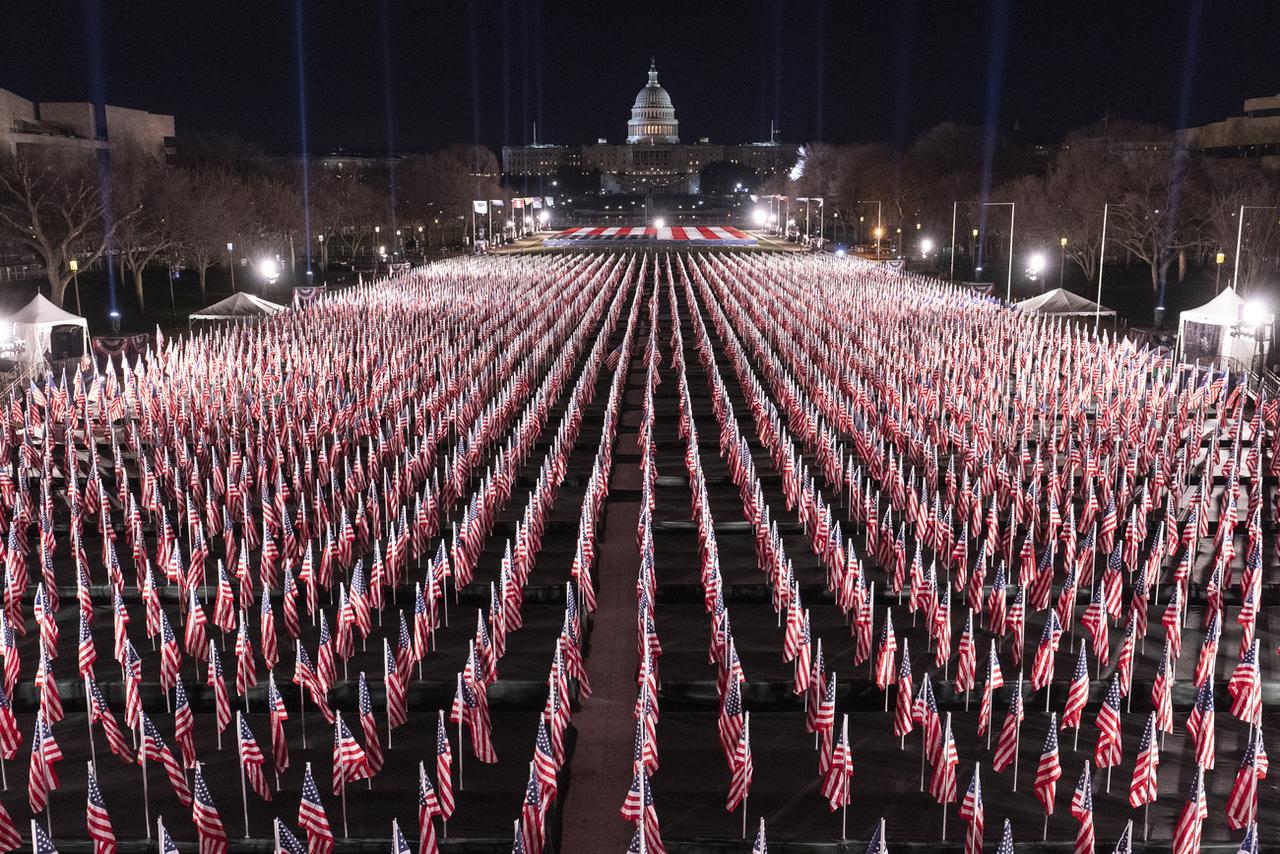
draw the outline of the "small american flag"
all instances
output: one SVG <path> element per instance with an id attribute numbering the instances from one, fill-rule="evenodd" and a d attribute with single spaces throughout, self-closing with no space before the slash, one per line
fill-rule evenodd
<path id="1" fill-rule="evenodd" d="M 310 764 L 305 767 L 298 818 L 298 825 L 308 833 L 308 854 L 329 854 L 333 849 L 335 842 L 319 791 L 312 775 Z"/>
<path id="2" fill-rule="evenodd" d="M 88 833 L 94 845 L 94 854 L 113 854 L 116 850 L 116 841 L 108 813 L 91 763 L 89 764 L 87 779 L 86 825 Z"/>
<path id="3" fill-rule="evenodd" d="M 227 847 L 227 837 L 211 794 L 208 789 L 199 766 L 194 770 L 192 816 L 198 833 L 200 854 L 225 854 Z"/>
<path id="4" fill-rule="evenodd" d="M 1203 781 L 1203 767 L 1197 765 L 1188 796 L 1180 812 L 1175 826 L 1172 847 L 1173 854 L 1199 854 L 1203 822 L 1208 814 Z"/>

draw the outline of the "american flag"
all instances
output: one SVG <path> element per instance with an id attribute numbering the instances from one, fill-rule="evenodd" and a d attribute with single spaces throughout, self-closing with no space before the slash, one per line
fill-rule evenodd
<path id="1" fill-rule="evenodd" d="M 393 819 L 392 825 L 393 834 L 391 854 L 412 854 L 412 849 L 399 827 L 398 820 Z"/>
<path id="2" fill-rule="evenodd" d="M 525 850 L 531 854 L 541 854 L 544 838 L 543 809 L 543 798 L 536 769 L 531 762 L 524 797 L 522 802 L 519 835 Z"/>
<path id="3" fill-rule="evenodd" d="M 993 769 L 998 773 L 1014 762 L 1020 735 L 1020 725 L 1024 717 L 1024 712 L 1022 696 L 1022 681 L 1020 677 L 1014 691 L 1011 692 L 1009 709 L 1000 733 L 993 760 Z"/>
<path id="4" fill-rule="evenodd" d="M 884 691 L 893 679 L 894 667 L 894 661 L 897 650 L 897 644 L 892 623 L 892 617 L 891 608 L 886 608 L 885 619 L 877 657 L 876 675 L 875 676 L 877 688 Z"/>
<path id="5" fill-rule="evenodd" d="M 384 674 L 384 681 L 389 729 L 397 727 L 407 722 L 407 703 L 404 684 L 402 680 L 395 656 L 392 652 L 388 641 L 384 638 L 383 642 Z"/>
<path id="6" fill-rule="evenodd" d="M 1198 689 L 1195 703 L 1188 717 L 1186 728 L 1194 743 L 1196 762 L 1205 769 L 1210 771 L 1214 766 L 1215 740 L 1215 717 L 1213 691 L 1213 678 L 1211 673 Z"/>
<path id="7" fill-rule="evenodd" d="M 87 783 L 86 825 L 89 836 L 94 846 L 94 854 L 113 854 L 116 850 L 116 840 L 108 813 L 97 780 L 95 772 L 91 762 L 88 768 Z"/>
<path id="8" fill-rule="evenodd" d="M 33 729 L 28 786 L 29 804 L 33 813 L 38 813 L 44 809 L 48 802 L 49 792 L 58 788 L 59 784 L 55 766 L 63 757 L 62 751 L 54 738 L 42 711 L 37 713 Z"/>
<path id="9" fill-rule="evenodd" d="M 306 848 L 289 827 L 279 819 L 275 819 L 273 823 L 276 839 L 276 845 L 275 854 L 306 854 Z"/>
<path id="10" fill-rule="evenodd" d="M 220 734 L 231 721 L 232 717 L 228 691 L 224 676 L 219 654 L 214 643 L 211 639 L 208 644 L 207 655 L 208 660 L 207 675 L 207 685 L 213 689 L 215 704 L 215 717 L 217 730 Z"/>
<path id="11" fill-rule="evenodd" d="M 1260 642 L 1256 640 L 1240 659 L 1228 683 L 1228 690 L 1232 700 L 1231 711 L 1234 716 L 1247 723 L 1257 724 L 1261 722 L 1262 705 L 1261 692 L 1262 688 L 1258 662 L 1258 655 Z"/>
<path id="12" fill-rule="evenodd" d="M 453 813 L 455 805 L 452 786 L 452 751 L 444 721 L 444 712 L 440 711 L 438 721 L 436 746 L 437 794 L 440 805 L 440 815 L 446 822 Z"/>
<path id="13" fill-rule="evenodd" d="M 130 746 L 108 706 L 96 682 L 88 676 L 85 681 L 89 691 L 89 701 L 88 706 L 90 723 L 101 723 L 111 751 L 127 763 L 133 763 L 133 754 Z M 4 715 L 0 710 L 0 719 Z M 0 722 L 0 730 L 4 727 Z M 1 710 L 4 704 L 0 704 Z"/>
<path id="14" fill-rule="evenodd" d="M 140 727 L 142 736 L 140 754 L 147 761 L 160 761 L 164 768 L 174 792 L 184 806 L 191 806 L 191 793 L 182 770 L 150 718 L 140 711 Z"/>
<path id="15" fill-rule="evenodd" d="M 308 762 L 304 771 L 297 825 L 308 833 L 308 854 L 330 854 L 334 847 L 335 841 L 318 788 L 312 775 L 310 763 Z"/>
<path id="16" fill-rule="evenodd" d="M 1148 719 L 1140 742 L 1130 789 L 1129 799 L 1131 806 L 1136 807 L 1155 801 L 1158 792 L 1157 781 L 1160 758 L 1159 742 L 1156 733 L 1156 713 L 1152 712 Z"/>
<path id="17" fill-rule="evenodd" d="M 1207 804 L 1205 796 L 1203 776 L 1204 768 L 1197 765 L 1188 796 L 1178 816 L 1174 830 L 1172 845 L 1172 854 L 1199 854 L 1203 822 L 1208 816 Z"/>
<path id="18" fill-rule="evenodd" d="M 418 767 L 419 773 L 418 804 L 419 832 L 419 854 L 438 854 L 438 844 L 433 820 L 434 816 L 439 815 L 441 810 L 435 787 L 432 784 L 423 764 L 420 762 Z"/>
<path id="19" fill-rule="evenodd" d="M 1001 840 L 997 848 L 996 854 L 1014 854 L 1015 850 L 1010 820 L 1006 818 L 1004 822 L 1003 830 Z"/>
<path id="20" fill-rule="evenodd" d="M 1252 824 L 1258 816 L 1259 781 L 1265 778 L 1267 772 L 1265 767 L 1259 760 L 1259 747 L 1261 743 L 1261 730 L 1253 728 L 1250 733 L 1243 756 L 1228 799 L 1226 811 L 1229 826 L 1233 829 L 1238 829 Z"/>
<path id="21" fill-rule="evenodd" d="M 1099 734 L 1094 757 L 1095 762 L 1099 768 L 1108 768 L 1118 765 L 1122 759 L 1121 738 L 1121 722 L 1119 680 L 1118 675 L 1113 680 L 1104 698 L 1096 719 L 1096 724 Z"/>
<path id="22" fill-rule="evenodd" d="M 265 801 L 271 801 L 271 792 L 264 773 L 265 758 L 242 713 L 237 712 L 238 724 L 238 749 L 241 768 L 255 792 Z"/>
<path id="23" fill-rule="evenodd" d="M 973 775 L 959 808 L 959 816 L 967 824 L 964 846 L 964 854 L 981 854 L 984 828 L 984 809 L 980 777 L 980 766 L 975 764 Z"/>
<path id="24" fill-rule="evenodd" d="M 911 665 L 908 641 L 904 638 L 902 647 L 903 651 L 898 675 L 894 714 L 893 730 L 895 735 L 902 737 L 911 732 L 914 727 L 912 700 L 912 682 Z"/>
<path id="25" fill-rule="evenodd" d="M 746 713 L 742 729 L 731 763 L 731 780 L 726 807 L 727 811 L 732 812 L 747 799 L 753 776 L 753 767 L 749 731 L 750 714 Z"/>
<path id="26" fill-rule="evenodd" d="M 58 854 L 57 849 L 43 828 L 33 819 L 31 825 L 33 854 Z"/>
<path id="27" fill-rule="evenodd" d="M 194 769 L 192 812 L 192 817 L 198 833 L 200 854 L 225 854 L 227 847 L 227 837 L 211 794 L 208 789 L 199 766 Z"/>
<path id="28" fill-rule="evenodd" d="M 359 717 L 365 741 L 365 753 L 367 766 L 370 778 L 381 769 L 383 762 L 383 755 L 379 738 L 377 722 L 374 716 L 365 674 L 362 670 L 358 675 L 358 701 Z"/>
<path id="29" fill-rule="evenodd" d="M 1056 714 L 1051 714 L 1047 733 L 1037 769 L 1034 785 L 1035 794 L 1040 801 L 1047 816 L 1053 813 L 1057 782 L 1062 776 L 1058 747 Z"/>
<path id="30" fill-rule="evenodd" d="M 93 667 L 96 660 L 96 651 L 91 630 L 84 614 L 81 610 L 79 628 L 78 665 L 81 678 L 92 675 Z"/>
<path id="31" fill-rule="evenodd" d="M 848 715 L 844 714 L 842 721 L 841 731 L 833 746 L 832 753 L 822 784 L 822 795 L 827 799 L 830 811 L 834 812 L 850 802 L 850 780 L 852 773 L 852 759 L 850 746 L 848 740 Z"/>
<path id="32" fill-rule="evenodd" d="M 284 723 L 289 716 L 282 697 L 277 687 L 274 677 L 274 673 L 270 673 L 268 680 L 267 704 L 272 736 L 273 759 L 276 773 L 279 774 L 289 767 L 289 755 Z"/>
<path id="33" fill-rule="evenodd" d="M 882 817 L 876 826 L 865 850 L 865 854 L 889 854 L 885 832 L 885 823 Z"/>
<path id="34" fill-rule="evenodd" d="M 341 794 L 348 783 L 366 779 L 372 774 L 365 752 L 357 742 L 339 713 L 335 718 L 334 734 L 332 789 L 335 795 Z"/>
<path id="35" fill-rule="evenodd" d="M 939 746 L 933 768 L 930 786 L 930 792 L 935 801 L 945 806 L 955 801 L 957 785 L 956 776 L 956 767 L 959 762 L 951 727 L 951 716 L 949 712 L 939 742 Z"/>
<path id="36" fill-rule="evenodd" d="M 1089 760 L 1086 759 L 1079 782 L 1073 793 L 1071 808 L 1071 814 L 1079 823 L 1075 845 L 1074 854 L 1093 854 L 1095 845 L 1095 835 L 1093 813 L 1092 786 L 1092 778 Z"/>
<path id="37" fill-rule="evenodd" d="M 666 854 L 666 850 L 661 838 L 660 829 L 649 778 L 644 769 L 638 769 L 634 775 L 620 814 L 624 820 L 636 823 L 641 830 L 646 851 L 656 854 Z"/>
<path id="38" fill-rule="evenodd" d="M 9 852 L 22 847 L 22 839 L 10 815 L 4 805 L 0 802 L 0 851 Z"/>

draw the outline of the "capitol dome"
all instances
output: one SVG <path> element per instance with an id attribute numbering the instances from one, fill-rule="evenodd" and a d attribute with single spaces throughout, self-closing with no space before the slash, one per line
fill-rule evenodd
<path id="1" fill-rule="evenodd" d="M 632 144 L 639 143 L 678 143 L 678 122 L 675 117 L 675 110 L 670 97 L 666 90 L 658 83 L 658 74 L 655 63 L 651 62 L 647 85 L 639 91 L 632 108 L 628 129 L 627 142 Z"/>

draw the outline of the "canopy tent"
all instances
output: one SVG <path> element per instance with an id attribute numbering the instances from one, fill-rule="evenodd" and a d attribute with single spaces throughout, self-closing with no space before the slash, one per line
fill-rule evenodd
<path id="1" fill-rule="evenodd" d="M 1014 308 L 1024 312 L 1045 315 L 1068 316 L 1099 316 L 1114 317 L 1116 312 L 1087 298 L 1061 288 L 1056 288 L 1043 294 L 1015 303 Z"/>
<path id="2" fill-rule="evenodd" d="M 1210 362 L 1252 366 L 1257 355 L 1262 355 L 1264 360 L 1270 348 L 1271 334 L 1275 317 L 1273 313 L 1253 308 L 1232 288 L 1228 287 L 1207 304 L 1180 312 L 1178 335 L 1179 353 L 1183 361 L 1201 360 Z"/>
<path id="3" fill-rule="evenodd" d="M 39 293 L 9 319 L 13 326 L 13 336 L 25 343 L 25 349 L 21 360 L 25 362 L 42 362 L 45 358 L 45 354 L 51 350 L 53 330 L 59 327 L 72 326 L 79 328 L 82 342 L 81 354 L 88 352 L 88 325 L 85 319 L 61 309 Z"/>
<path id="4" fill-rule="evenodd" d="M 285 306 L 242 292 L 238 292 L 189 316 L 191 321 L 204 320 L 212 321 L 221 320 L 254 319 L 270 317 L 283 310 Z"/>

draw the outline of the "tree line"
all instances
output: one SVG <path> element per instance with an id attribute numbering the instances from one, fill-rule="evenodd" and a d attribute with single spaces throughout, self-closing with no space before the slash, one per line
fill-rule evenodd
<path id="1" fill-rule="evenodd" d="M 211 134 L 180 141 L 176 155 L 166 158 L 134 150 L 112 151 L 109 157 L 49 146 L 0 157 L 0 243 L 18 247 L 43 265 L 52 301 L 61 306 L 73 276 L 72 259 L 82 271 L 101 261 L 118 263 L 131 281 L 140 308 L 144 307 L 143 272 L 150 264 L 179 262 L 196 273 L 202 298 L 206 295 L 208 274 L 216 265 L 280 254 L 292 260 L 309 256 L 323 269 L 334 251 L 350 259 L 375 252 L 375 228 L 390 245 L 397 230 L 427 241 L 430 229 L 469 224 L 473 198 L 505 198 L 494 154 L 482 146 L 452 145 L 435 152 L 379 162 L 365 168 L 334 170 L 296 158 L 272 158 L 238 138 Z"/>
<path id="2" fill-rule="evenodd" d="M 880 207 L 885 235 L 930 233 L 941 252 L 948 252 L 954 211 L 958 254 L 968 249 L 972 229 L 980 227 L 994 247 L 1008 241 L 1008 209 L 983 207 L 983 203 L 1016 203 L 1015 256 L 1034 249 L 1056 249 L 1088 279 L 1096 278 L 1101 246 L 1104 205 L 1107 212 L 1106 250 L 1109 258 L 1123 252 L 1149 268 L 1152 292 L 1160 292 L 1170 280 L 1180 281 L 1189 265 L 1212 265 L 1220 251 L 1233 270 L 1241 206 L 1246 207 L 1239 259 L 1241 291 L 1259 286 L 1265 271 L 1276 268 L 1280 226 L 1280 176 L 1254 160 L 1212 158 L 1187 151 L 1172 132 L 1145 124 L 1115 122 L 1075 130 L 1058 147 L 998 146 L 979 128 L 941 124 L 924 133 L 902 152 L 883 145 L 809 145 L 792 176 L 777 178 L 765 191 L 800 197 L 824 197 L 828 227 L 847 234 L 856 227 L 864 235 Z"/>

